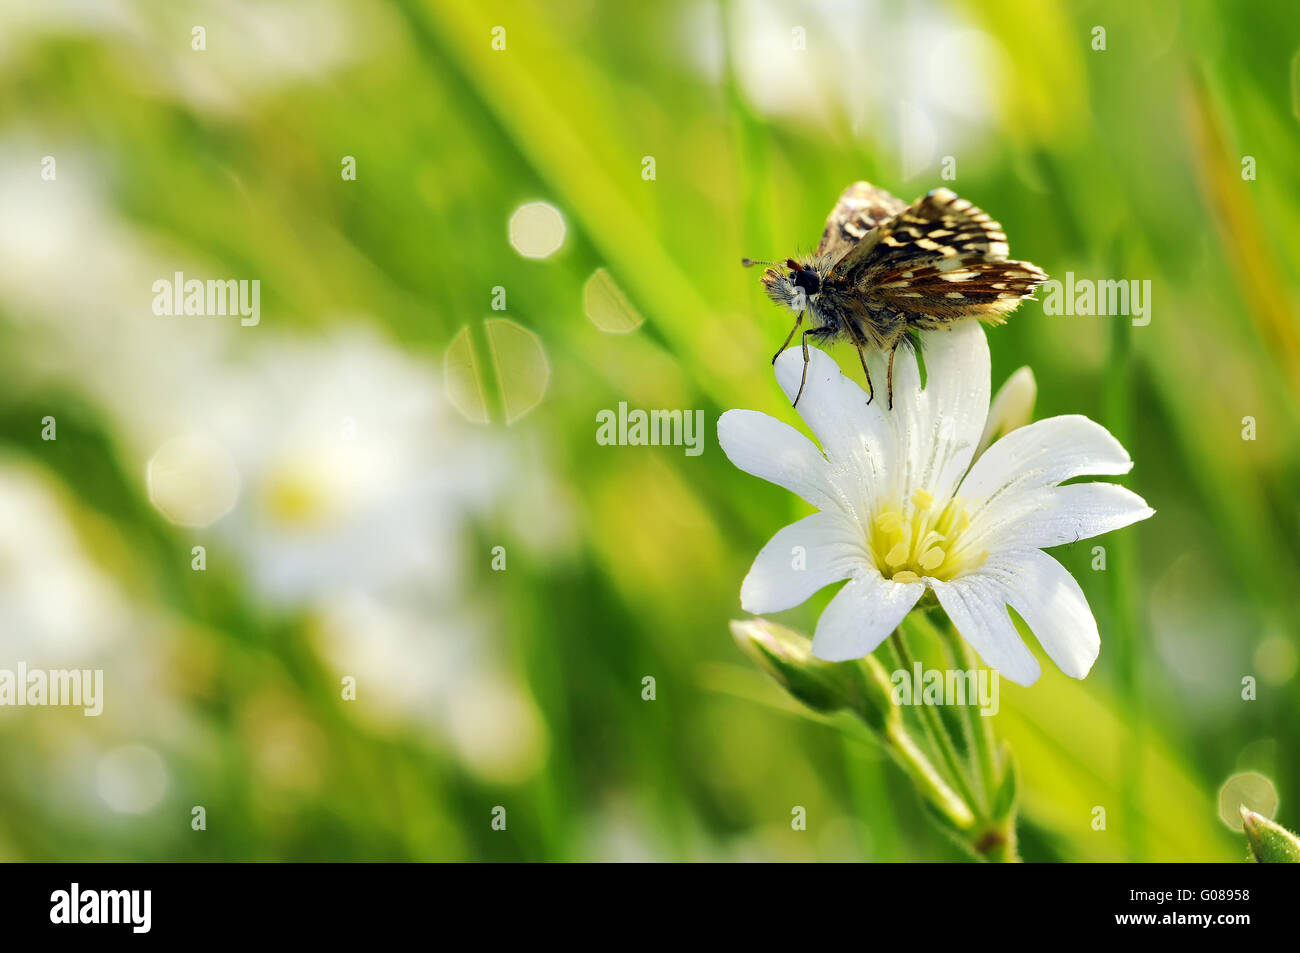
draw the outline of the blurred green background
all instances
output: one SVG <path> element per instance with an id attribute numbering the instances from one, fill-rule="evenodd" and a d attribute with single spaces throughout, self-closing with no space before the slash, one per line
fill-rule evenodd
<path id="1" fill-rule="evenodd" d="M 728 633 L 742 578 L 765 540 L 805 511 L 794 497 L 732 468 L 712 430 L 723 409 L 748 406 L 796 423 L 768 368 L 789 324 L 737 261 L 810 251 L 841 188 L 864 177 L 908 200 L 945 183 L 1004 223 L 1013 252 L 1060 276 L 1151 280 L 1152 320 L 1050 315 L 1031 302 L 990 335 L 995 387 L 1025 363 L 1039 380 L 1038 416 L 1083 412 L 1114 431 L 1137 461 L 1127 480 L 1159 513 L 1126 532 L 1053 551 L 1078 577 L 1101 624 L 1102 655 L 1086 682 L 1068 680 L 1049 663 L 1030 689 L 1003 682 L 998 731 L 1011 740 L 1022 775 L 1021 845 L 1026 860 L 1241 860 L 1244 841 L 1221 820 L 1220 787 L 1243 771 L 1267 777 L 1281 802 L 1262 811 L 1300 825 L 1296 594 L 1300 589 L 1300 241 L 1300 27 L 1292 2 L 848 2 L 480 3 L 367 0 L 160 3 L 11 0 L 0 7 L 0 666 L 103 668 L 106 710 L 0 708 L 0 857 L 9 860 L 956 859 L 897 770 L 847 726 L 804 717 L 740 654 Z M 199 432 L 241 478 L 235 509 L 206 528 L 180 526 L 149 502 L 148 462 L 169 439 Z M 634 408 L 704 409 L 706 449 L 598 446 L 595 414 L 623 402 Z M 261 321 L 153 314 L 153 281 L 185 276 L 261 280 Z M 511 216 L 531 202 L 545 202 L 565 225 L 561 247 L 542 259 L 519 254 L 545 237 Z M 781 618 L 807 632 L 833 589 Z M 808 830 L 791 830 L 793 806 L 807 808 Z"/>

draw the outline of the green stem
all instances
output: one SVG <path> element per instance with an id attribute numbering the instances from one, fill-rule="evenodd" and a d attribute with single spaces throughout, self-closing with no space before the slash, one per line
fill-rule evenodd
<path id="1" fill-rule="evenodd" d="M 993 810 L 993 801 L 1001 779 L 995 755 L 995 741 L 991 717 L 982 714 L 977 700 L 968 699 L 965 709 L 972 744 L 971 755 L 984 798 L 983 804 L 987 811 Z M 969 647 L 955 630 L 949 621 L 945 619 L 945 624 L 938 628 L 956 663 L 964 670 L 978 672 L 979 667 Z"/>
<path id="2" fill-rule="evenodd" d="M 937 709 L 929 705 L 923 704 L 918 706 L 922 720 L 962 798 L 973 809 L 980 803 L 975 797 L 967 772 Z M 904 669 L 910 672 L 914 669 L 915 660 L 905 642 L 901 628 L 894 631 L 890 639 Z"/>
<path id="3" fill-rule="evenodd" d="M 982 859 L 988 862 L 1003 863 L 1019 863 L 1021 860 L 1018 853 L 1014 821 L 1013 817 L 985 832 L 976 847 Z"/>
<path id="4" fill-rule="evenodd" d="M 1140 808 L 1144 725 L 1141 656 L 1136 636 L 1141 624 L 1135 585 L 1140 569 L 1134 550 L 1135 539 L 1128 534 L 1121 534 L 1106 546 L 1110 553 L 1108 579 L 1114 612 L 1108 632 L 1109 644 L 1115 647 L 1115 661 L 1120 695 L 1126 708 L 1126 722 L 1130 728 L 1122 747 L 1121 797 L 1126 818 L 1137 818 Z M 1134 451 L 1132 416 L 1135 364 L 1131 322 L 1117 321 L 1111 325 L 1110 347 L 1103 386 L 1103 420 L 1110 431 L 1129 451 Z M 1146 856 L 1145 827 L 1141 824 L 1125 824 L 1130 861 L 1140 862 Z M 1111 266 L 1118 274 L 1123 270 L 1124 250 L 1117 241 L 1110 253 Z"/>
<path id="5" fill-rule="evenodd" d="M 975 824 L 976 818 L 968 802 L 964 800 L 950 788 L 922 750 L 907 731 L 899 718 L 887 725 L 884 738 L 888 750 L 898 764 L 910 777 L 924 796 L 947 817 L 954 827 L 964 830 L 971 828 Z"/>
<path id="6" fill-rule="evenodd" d="M 1014 801 L 1001 810 L 995 803 L 1007 773 L 1013 769 L 1009 761 L 999 757 L 991 718 L 981 714 L 977 699 L 969 700 L 963 711 L 963 725 L 969 735 L 968 758 L 962 760 L 979 786 L 982 798 L 978 805 L 978 823 L 969 833 L 969 847 L 976 857 L 987 862 L 1019 862 L 1015 829 L 1016 810 Z M 909 623 L 939 638 L 954 666 L 970 671 L 978 671 L 980 667 L 972 651 L 946 616 L 939 620 L 920 612 L 909 617 Z M 936 743 L 955 761 L 957 754 L 942 721 L 928 705 L 921 710 L 929 713 L 927 728 L 941 733 Z M 903 639 L 899 637 L 891 644 L 901 663 L 911 668 L 912 658 Z"/>

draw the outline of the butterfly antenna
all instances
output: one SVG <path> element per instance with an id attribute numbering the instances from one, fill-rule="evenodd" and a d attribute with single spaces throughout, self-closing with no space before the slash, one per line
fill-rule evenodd
<path id="1" fill-rule="evenodd" d="M 741 263 L 743 267 L 751 267 L 757 265 L 772 266 L 780 263 L 773 261 L 754 260 L 746 257 L 742 259 Z"/>

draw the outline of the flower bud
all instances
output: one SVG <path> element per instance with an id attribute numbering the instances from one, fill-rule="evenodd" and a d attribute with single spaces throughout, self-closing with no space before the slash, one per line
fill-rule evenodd
<path id="1" fill-rule="evenodd" d="M 1300 838 L 1286 829 L 1243 805 L 1241 809 L 1245 832 L 1253 859 L 1259 862 L 1283 862 L 1300 863 Z"/>
<path id="2" fill-rule="evenodd" d="M 977 446 L 975 458 L 979 457 L 991 444 L 1013 430 L 1032 422 L 1037 390 L 1036 380 L 1032 371 L 1028 366 L 1023 366 L 1013 373 L 998 391 L 991 402 L 984 431 Z"/>
<path id="3" fill-rule="evenodd" d="M 862 717 L 874 730 L 881 731 L 893 711 L 888 678 L 875 658 L 840 662 L 829 662 L 816 658 L 812 652 L 811 640 L 790 629 L 763 619 L 731 621 L 731 632 L 742 650 L 796 699 L 816 711 L 828 714 L 847 708 Z"/>

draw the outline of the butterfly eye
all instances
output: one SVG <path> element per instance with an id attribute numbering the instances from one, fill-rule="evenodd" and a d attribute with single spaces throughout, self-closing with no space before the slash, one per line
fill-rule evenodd
<path id="1" fill-rule="evenodd" d="M 816 272 L 809 268 L 805 268 L 791 273 L 790 279 L 798 289 L 803 290 L 805 294 L 810 295 L 818 293 L 820 285 L 820 280 Z"/>

